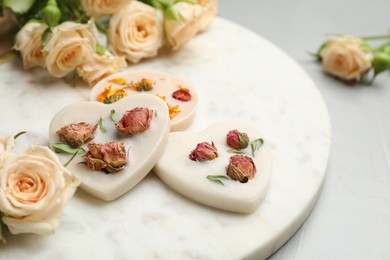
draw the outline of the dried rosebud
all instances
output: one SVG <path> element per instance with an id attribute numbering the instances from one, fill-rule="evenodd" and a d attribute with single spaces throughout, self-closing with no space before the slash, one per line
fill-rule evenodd
<path id="1" fill-rule="evenodd" d="M 244 155 L 235 155 L 230 157 L 229 164 L 226 168 L 227 174 L 231 179 L 240 181 L 241 183 L 245 183 L 250 179 L 254 178 L 256 172 L 256 168 L 252 158 L 249 157 Z"/>
<path id="2" fill-rule="evenodd" d="M 212 141 L 211 144 L 210 144 L 206 142 L 202 142 L 202 143 L 197 144 L 196 148 L 189 154 L 189 159 L 193 160 L 194 161 L 199 161 L 212 160 L 219 156 L 218 155 L 217 149 Z"/>
<path id="3" fill-rule="evenodd" d="M 232 130 L 228 132 L 227 137 L 227 144 L 231 147 L 235 149 L 243 149 L 247 147 L 249 143 L 249 139 L 247 133 L 240 132 L 236 130 Z"/>
<path id="4" fill-rule="evenodd" d="M 172 97 L 178 100 L 185 102 L 187 102 L 191 100 L 191 95 L 189 89 L 185 88 L 181 88 L 172 93 Z"/>
<path id="5" fill-rule="evenodd" d="M 61 128 L 61 129 L 56 132 L 59 136 L 60 141 L 68 143 L 70 146 L 76 148 L 89 141 L 93 139 L 93 135 L 98 125 L 92 125 L 88 123 L 84 122 L 80 122 L 78 123 L 74 123 Z"/>
<path id="6" fill-rule="evenodd" d="M 125 146 L 123 142 L 110 142 L 103 144 L 97 144 L 93 143 L 88 145 L 88 149 L 89 149 L 88 153 L 82 156 L 85 160 L 88 168 L 95 171 L 103 171 L 107 173 L 114 173 L 122 169 L 126 165 L 127 161 L 127 156 Z"/>
<path id="7" fill-rule="evenodd" d="M 148 109 L 149 108 L 142 108 L 138 107 L 131 110 L 127 111 L 126 111 L 121 120 L 115 124 L 116 128 L 122 133 L 131 135 L 141 133 L 148 129 L 150 126 L 151 121 L 153 116 L 153 111 Z"/>

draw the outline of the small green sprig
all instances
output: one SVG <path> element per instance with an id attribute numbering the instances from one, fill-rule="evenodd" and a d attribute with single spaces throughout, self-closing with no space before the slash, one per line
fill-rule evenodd
<path id="1" fill-rule="evenodd" d="M 49 145 L 51 146 L 50 147 L 54 152 L 59 153 L 65 153 L 72 154 L 76 153 L 77 154 L 81 154 L 87 152 L 82 147 L 74 148 L 69 145 L 65 143 L 53 143 Z"/>
<path id="2" fill-rule="evenodd" d="M 223 185 L 225 184 L 221 181 L 224 180 L 228 180 L 229 178 L 227 176 L 223 175 L 208 175 L 207 178 L 209 180 L 219 184 Z"/>
<path id="3" fill-rule="evenodd" d="M 100 115 L 99 123 L 97 124 L 99 124 L 99 128 L 102 133 L 105 134 L 107 131 L 105 128 L 103 124 L 103 119 Z"/>

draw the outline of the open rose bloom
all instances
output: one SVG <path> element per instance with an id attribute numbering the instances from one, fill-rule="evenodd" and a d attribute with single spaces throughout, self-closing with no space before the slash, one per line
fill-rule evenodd
<path id="1" fill-rule="evenodd" d="M 10 149 L 3 149 L 0 155 L 3 159 L 3 163 L 0 167 L 0 210 L 3 214 L 2 221 L 9 229 L 12 234 L 26 233 L 47 234 L 53 233 L 59 223 L 60 217 L 66 204 L 75 192 L 77 187 L 80 183 L 79 179 L 74 176 L 65 168 L 62 165 L 55 154 L 48 147 L 43 147 L 33 146 L 21 153 L 15 153 L 8 150 Z M 4 148 L 6 143 L 0 141 L 0 146 Z"/>
<path id="2" fill-rule="evenodd" d="M 97 30 L 92 19 L 86 24 L 81 24 L 73 22 L 65 22 L 54 28 L 52 33 L 48 37 L 47 42 L 42 51 L 45 59 L 45 65 L 50 74 L 55 77 L 62 77 L 74 70 L 79 66 L 88 62 L 92 59 L 98 41 Z"/>
<path id="3" fill-rule="evenodd" d="M 363 42 L 360 38 L 347 35 L 345 35 L 340 37 L 329 40 L 320 51 L 319 55 L 322 60 L 323 67 L 326 72 L 343 80 L 360 80 L 362 75 L 371 68 L 371 63 L 373 56 L 364 46 Z"/>

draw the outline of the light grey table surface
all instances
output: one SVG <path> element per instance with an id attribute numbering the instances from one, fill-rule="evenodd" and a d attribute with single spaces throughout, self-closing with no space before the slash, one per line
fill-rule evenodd
<path id="1" fill-rule="evenodd" d="M 314 51 L 333 33 L 343 33 L 361 36 L 389 33 L 390 27 L 390 0 L 357 1 L 349 0 L 297 0 L 293 1 L 281 0 L 266 1 L 262 0 L 219 0 L 219 16 L 237 23 L 267 39 L 280 48 L 297 62 L 315 82 L 323 96 L 330 115 L 332 126 L 332 146 L 329 164 L 322 192 L 313 210 L 305 222 L 292 238 L 269 259 L 297 259 L 390 259 L 390 73 L 386 72 L 379 76 L 372 86 L 358 85 L 348 85 L 324 74 L 320 65 L 308 55 L 308 51 Z"/>

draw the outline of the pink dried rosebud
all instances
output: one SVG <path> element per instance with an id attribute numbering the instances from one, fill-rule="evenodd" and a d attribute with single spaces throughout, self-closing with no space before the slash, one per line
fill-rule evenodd
<path id="1" fill-rule="evenodd" d="M 149 110 L 148 108 L 142 108 L 138 107 L 131 110 L 127 111 L 126 111 L 122 118 L 119 122 L 115 124 L 116 128 L 122 133 L 131 135 L 141 133 L 148 129 L 150 126 L 151 121 L 153 116 L 153 110 Z"/>
<path id="2" fill-rule="evenodd" d="M 88 123 L 84 122 L 81 122 L 77 123 L 73 123 L 62 128 L 56 132 L 59 136 L 60 141 L 68 143 L 72 147 L 76 148 L 89 141 L 93 139 L 93 135 L 98 125 L 92 125 Z"/>
<path id="3" fill-rule="evenodd" d="M 227 137 L 227 144 L 231 147 L 235 149 L 243 149 L 247 147 L 249 143 L 249 139 L 247 133 L 240 132 L 237 130 L 232 130 L 228 132 Z"/>
<path id="4" fill-rule="evenodd" d="M 217 149 L 212 141 L 211 144 L 210 144 L 206 142 L 202 142 L 202 143 L 197 144 L 196 148 L 189 154 L 189 159 L 193 160 L 194 161 L 199 161 L 212 160 L 219 156 L 218 155 Z"/>
<path id="5" fill-rule="evenodd" d="M 104 144 L 97 144 L 93 143 L 88 145 L 88 149 L 89 149 L 88 153 L 82 156 L 85 160 L 88 168 L 95 171 L 103 171 L 107 173 L 113 173 L 118 171 L 122 169 L 126 165 L 127 161 L 127 156 L 125 146 L 123 142 L 109 142 Z"/>
<path id="6" fill-rule="evenodd" d="M 229 164 L 226 168 L 227 174 L 231 179 L 240 181 L 241 183 L 245 183 L 250 179 L 254 178 L 256 172 L 256 168 L 252 158 L 249 157 L 244 155 L 235 155 L 230 157 Z"/>

